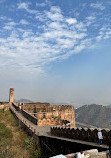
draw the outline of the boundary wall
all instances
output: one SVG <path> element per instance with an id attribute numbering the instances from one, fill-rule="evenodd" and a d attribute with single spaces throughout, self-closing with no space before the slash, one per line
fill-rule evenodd
<path id="1" fill-rule="evenodd" d="M 24 110 L 21 110 L 21 112 L 25 118 L 26 118 L 32 122 L 33 124 L 37 125 L 38 122 L 37 118 L 28 113 Z"/>
<path id="2" fill-rule="evenodd" d="M 88 143 L 80 144 L 82 143 L 77 141 L 73 142 L 66 139 L 68 138 L 63 139 L 55 137 L 48 135 L 43 135 L 45 136 L 41 135 L 39 137 L 38 129 L 35 128 L 37 127 L 35 127 L 29 122 L 20 117 L 20 115 L 18 111 L 17 112 L 13 106 L 12 107 L 11 105 L 10 110 L 18 121 L 20 126 L 25 130 L 28 135 L 32 136 L 35 143 L 37 147 L 40 146 L 43 154 L 45 154 L 42 156 L 48 158 L 55 155 L 64 154 L 66 155 L 72 153 L 80 151 L 82 148 L 83 152 L 85 150 L 94 149 L 94 146 L 92 144 Z M 106 147 L 98 146 L 96 144 L 97 149 L 100 151 L 106 150 Z M 67 126 L 69 124 L 71 124 L 67 122 Z"/>
<path id="3" fill-rule="evenodd" d="M 38 121 L 36 117 L 30 114 L 24 110 L 22 109 L 20 110 L 18 105 L 15 105 L 13 102 L 12 105 L 16 110 L 21 112 L 23 116 L 29 120 L 34 124 L 37 125 Z"/>
<path id="4" fill-rule="evenodd" d="M 22 107 L 22 111 L 23 110 L 30 114 L 30 115 L 34 115 L 37 118 L 38 122 L 38 126 L 47 125 L 57 125 L 63 120 L 69 120 L 67 121 L 71 122 L 71 127 L 75 128 L 75 117 L 74 106 L 70 105 L 50 105 L 50 103 L 44 103 L 36 102 L 34 103 L 21 103 Z"/>
<path id="5" fill-rule="evenodd" d="M 55 127 L 51 127 L 51 135 L 61 137 L 73 139 L 86 141 L 89 142 L 93 142 L 97 143 L 98 142 L 98 138 L 97 134 L 99 129 L 93 128 L 69 128 L 54 126 Z M 111 130 L 109 129 L 101 129 L 101 130 L 103 137 L 103 144 L 108 144 L 110 140 L 111 136 Z"/>

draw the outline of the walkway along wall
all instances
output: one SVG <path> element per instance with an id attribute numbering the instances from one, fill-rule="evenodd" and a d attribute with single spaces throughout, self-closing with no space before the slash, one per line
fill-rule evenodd
<path id="1" fill-rule="evenodd" d="M 34 139 L 34 141 L 37 147 L 39 146 L 39 140 L 37 131 L 31 127 L 31 125 L 26 122 L 27 121 L 21 120 L 15 115 L 14 111 L 13 111 L 10 109 L 11 112 L 17 120 L 20 127 L 24 129 L 28 135 L 33 137 Z"/>
<path id="2" fill-rule="evenodd" d="M 59 154 L 63 154 L 63 155 L 77 152 L 81 150 L 85 150 L 94 149 L 95 147 L 91 145 L 89 144 L 82 144 L 79 142 L 72 142 L 66 139 L 63 140 L 63 139 L 50 136 L 51 135 L 47 136 L 39 136 L 39 133 L 36 131 L 26 122 L 18 119 L 13 111 L 11 111 L 18 121 L 19 125 L 25 130 L 28 135 L 32 136 L 34 141 L 36 145 L 36 147 L 40 147 L 41 149 L 42 154 L 41 158 L 43 157 L 48 158 L 52 156 L 59 155 Z M 107 149 L 101 148 L 101 145 L 100 147 L 96 147 L 99 151 L 102 151 Z"/>
<path id="3" fill-rule="evenodd" d="M 38 120 L 37 119 L 37 118 L 28 113 L 24 110 L 21 109 L 21 111 L 22 115 L 28 119 L 29 120 L 36 125 L 37 125 Z"/>
<path id="4" fill-rule="evenodd" d="M 38 120 L 37 119 L 36 117 L 30 114 L 26 111 L 22 109 L 19 109 L 19 106 L 14 104 L 13 102 L 12 105 L 17 111 L 21 112 L 23 116 L 29 120 L 36 125 L 37 125 Z"/>

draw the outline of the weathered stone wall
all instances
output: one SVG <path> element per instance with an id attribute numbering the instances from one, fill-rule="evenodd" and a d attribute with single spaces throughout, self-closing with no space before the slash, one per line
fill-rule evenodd
<path id="1" fill-rule="evenodd" d="M 55 110 L 54 116 L 59 115 L 57 116 L 61 118 L 61 120 L 67 120 L 71 122 L 73 128 L 74 126 L 75 128 L 75 119 L 74 106 L 68 105 L 51 105 L 52 108 L 53 106 L 53 110 Z"/>
<path id="2" fill-rule="evenodd" d="M 75 118 L 74 107 L 69 105 L 51 105 L 48 103 L 42 103 L 38 102 L 36 103 L 23 103 L 22 109 L 35 116 L 36 118 L 37 116 L 38 121 L 38 125 L 55 125 L 60 124 L 58 123 L 62 120 L 68 120 L 70 123 L 71 121 L 72 127 L 75 127 Z M 57 119 L 58 117 L 59 121 Z M 45 117 L 45 121 L 44 119 Z"/>
<path id="3" fill-rule="evenodd" d="M 9 102 L 0 102 L 0 105 L 5 105 L 9 104 Z"/>
<path id="4" fill-rule="evenodd" d="M 12 104 L 12 105 L 16 110 L 21 112 L 23 116 L 33 123 L 37 125 L 38 120 L 37 119 L 36 117 L 30 114 L 24 110 L 19 108 L 19 106 L 13 103 Z"/>
<path id="5" fill-rule="evenodd" d="M 54 118 L 50 119 L 39 119 L 38 122 L 38 126 L 51 125 L 58 125 L 59 124 L 59 120 L 57 119 L 52 119 Z"/>
<path id="6" fill-rule="evenodd" d="M 50 105 L 49 103 L 33 102 L 35 103 L 23 103 L 23 110 L 27 111 L 29 113 L 35 113 L 40 112 L 44 112 L 48 111 L 48 109 Z"/>
<path id="7" fill-rule="evenodd" d="M 18 111 L 19 111 L 19 106 L 14 103 L 12 103 L 13 107 Z"/>
<path id="8" fill-rule="evenodd" d="M 79 142 L 75 142 L 67 141 L 67 139 L 58 139 L 53 137 L 47 136 L 39 136 L 38 132 L 34 129 L 32 125 L 22 119 L 22 120 L 19 119 L 13 110 L 12 108 L 12 110 L 10 109 L 15 116 L 18 120 L 20 126 L 22 126 L 27 133 L 33 137 L 35 142 L 37 146 L 40 145 L 42 152 L 43 155 L 41 157 L 49 158 L 49 157 L 61 154 L 65 154 L 64 155 L 76 152 L 79 152 L 81 150 L 85 150 L 94 149 L 94 145 L 91 145 L 91 142 L 90 144 L 86 143 L 87 144 L 81 144 L 80 140 Z M 106 148 L 99 146 L 97 146 L 98 151 L 102 151 L 107 149 Z M 103 153 L 101 157 L 100 156 L 100 155 L 96 158 L 103 158 Z M 89 157 L 91 158 L 95 158 L 97 157 Z M 70 155 L 67 155 L 68 157 L 69 158 Z M 105 156 L 104 158 L 106 158 Z"/>
<path id="9" fill-rule="evenodd" d="M 69 156 L 67 157 L 70 158 L 75 158 L 73 157 L 68 157 L 71 156 L 66 154 L 68 154 L 82 151 L 87 150 L 88 150 L 92 149 L 97 148 L 100 153 L 100 151 L 104 151 L 107 150 L 101 147 L 102 146 L 94 147 L 93 145 L 86 143 L 88 144 L 83 144 L 80 142 L 81 143 L 77 142 L 78 143 L 74 142 L 71 142 L 64 139 L 64 140 L 51 137 L 53 138 L 51 138 L 46 136 L 42 137 L 44 136 L 40 137 L 39 136 L 40 140 L 41 148 L 43 149 L 44 155 L 46 158 L 50 158 L 49 157 L 61 154 Z M 91 158 L 107 158 L 108 157 L 103 157 L 103 154 L 99 154 L 99 156 L 97 157 L 96 156 L 94 153 L 93 157 L 88 157 Z M 49 150 L 50 148 L 51 150 L 51 151 Z M 48 156 L 45 155 L 50 155 Z"/>
<path id="10" fill-rule="evenodd" d="M 21 112 L 23 115 L 25 117 L 29 120 L 36 125 L 37 125 L 38 120 L 37 119 L 37 118 L 28 113 L 24 110 L 21 110 Z"/>
<path id="11" fill-rule="evenodd" d="M 4 109 L 5 106 L 9 106 L 9 102 L 0 102 L 0 109 Z"/>
<path id="12" fill-rule="evenodd" d="M 14 88 L 10 88 L 9 101 L 10 103 L 14 102 Z"/>
<path id="13" fill-rule="evenodd" d="M 86 141 L 91 142 L 93 142 L 97 143 L 98 141 L 98 139 L 97 134 L 99 129 L 89 128 L 67 128 L 55 126 L 56 127 L 51 127 L 51 134 L 55 136 L 63 137 L 73 139 Z M 111 136 L 111 130 L 107 129 L 102 129 L 101 132 L 102 130 L 103 140 L 103 144 L 108 144 Z"/>
<path id="14" fill-rule="evenodd" d="M 46 119 L 47 118 L 43 119 L 39 119 L 38 122 L 38 126 L 51 125 L 55 126 L 53 125 L 59 125 L 60 123 L 59 119 L 57 118 L 53 119 L 55 118 L 50 118 Z M 68 122 L 69 124 L 70 122 L 66 120 L 61 120 L 61 125 L 64 124 L 64 126 L 67 126 Z M 71 124 L 70 123 L 70 125 L 71 125 Z"/>

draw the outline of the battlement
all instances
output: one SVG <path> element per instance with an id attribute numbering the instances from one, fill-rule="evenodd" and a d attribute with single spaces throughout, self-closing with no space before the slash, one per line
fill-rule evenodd
<path id="1" fill-rule="evenodd" d="M 75 127 L 75 118 L 74 107 L 70 105 L 50 105 L 50 103 L 33 102 L 31 103 L 23 103 L 22 105 L 22 109 L 29 113 L 30 114 L 35 116 L 38 120 L 38 125 L 42 126 L 43 125 L 58 125 L 60 121 L 61 123 L 62 121 L 63 120 L 67 120 L 72 123 L 72 127 Z"/>
<path id="2" fill-rule="evenodd" d="M 15 109 L 19 111 L 20 110 L 19 107 L 21 108 L 21 112 L 23 112 L 24 116 L 28 118 L 30 119 L 28 120 L 33 120 L 34 123 L 35 121 L 38 126 L 47 125 L 59 125 L 64 121 L 62 120 L 66 120 L 70 122 L 71 122 L 71 127 L 75 127 L 75 119 L 74 106 L 70 105 L 50 105 L 50 103 L 44 102 L 34 102 L 24 103 L 20 103 L 20 106 L 19 104 L 14 102 L 14 88 L 10 88 L 9 95 L 9 104 L 8 106 L 12 104 Z M 4 105 L 1 105 L 0 107 L 3 108 L 4 108 Z M 35 119 L 36 117 L 36 121 Z"/>
<path id="3" fill-rule="evenodd" d="M 53 126 L 55 127 L 51 127 L 51 133 L 53 136 L 57 136 L 62 137 L 73 139 L 86 141 L 89 142 L 93 142 L 97 143 L 98 142 L 98 138 L 97 134 L 99 129 L 95 128 L 71 128 L 63 127 Z M 103 142 L 104 144 L 108 144 L 111 136 L 111 130 L 109 129 L 101 129 L 103 137 Z"/>

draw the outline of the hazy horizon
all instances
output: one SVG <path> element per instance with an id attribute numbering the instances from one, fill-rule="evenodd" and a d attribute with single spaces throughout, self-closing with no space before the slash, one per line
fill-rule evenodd
<path id="1" fill-rule="evenodd" d="M 26 0 L 21 1 L 19 0 L 0 0 L 0 24 L 1 28 L 0 33 L 0 100 L 8 101 L 9 95 L 9 88 L 13 87 L 15 91 L 15 99 L 25 98 L 33 101 L 37 101 L 55 103 L 61 103 L 72 104 L 77 107 L 86 104 L 98 104 L 107 105 L 111 104 L 111 53 L 111 4 L 110 0 L 104 1 L 75 0 L 36 0 L 38 1 Z"/>

